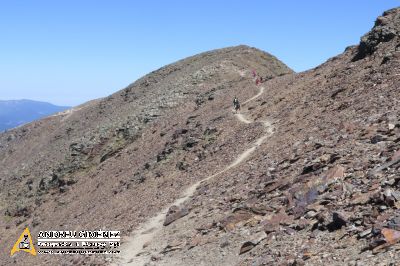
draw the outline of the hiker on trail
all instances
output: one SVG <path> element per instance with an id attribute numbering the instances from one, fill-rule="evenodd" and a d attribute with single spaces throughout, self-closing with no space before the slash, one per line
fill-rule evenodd
<path id="1" fill-rule="evenodd" d="M 238 113 L 236 112 L 240 111 L 240 105 L 239 101 L 235 95 L 234 101 L 233 99 L 233 104 L 235 112 Z"/>
<path id="2" fill-rule="evenodd" d="M 252 72 L 253 78 L 257 76 L 255 75 L 257 75 L 255 70 L 253 68 Z"/>
<path id="3" fill-rule="evenodd" d="M 256 80 L 256 85 L 259 85 L 260 83 L 260 79 L 258 77 Z"/>

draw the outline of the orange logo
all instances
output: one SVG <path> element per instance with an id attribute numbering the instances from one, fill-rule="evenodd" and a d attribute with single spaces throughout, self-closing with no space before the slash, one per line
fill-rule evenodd
<path id="1" fill-rule="evenodd" d="M 24 251 L 29 253 L 34 256 L 38 255 L 37 254 L 35 248 L 33 244 L 32 238 L 28 228 L 25 228 L 25 229 L 16 242 L 11 250 L 11 252 L 10 256 L 11 256 L 15 253 L 20 251 Z"/>

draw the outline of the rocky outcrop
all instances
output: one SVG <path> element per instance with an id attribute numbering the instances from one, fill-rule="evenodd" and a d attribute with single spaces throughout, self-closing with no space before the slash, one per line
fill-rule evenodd
<path id="1" fill-rule="evenodd" d="M 365 58 L 365 57 L 373 54 L 378 48 L 379 44 L 384 42 L 388 42 L 394 39 L 399 45 L 400 25 L 400 8 L 396 8 L 384 12 L 382 16 L 378 17 L 372 30 L 362 37 L 359 45 L 357 53 L 353 59 L 355 61 Z M 386 51 L 388 57 L 390 53 L 398 51 L 399 46 L 397 45 L 391 49 Z"/>

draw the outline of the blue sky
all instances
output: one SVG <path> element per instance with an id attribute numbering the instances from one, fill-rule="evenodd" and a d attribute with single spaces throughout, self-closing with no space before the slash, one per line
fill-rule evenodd
<path id="1" fill-rule="evenodd" d="M 329 58 L 343 52 L 346 46 L 358 43 L 360 37 L 372 28 L 375 18 L 385 10 L 398 6 L 400 2 L 393 0 L 340 0 L 332 1 L 310 0 L 306 1 L 290 0 L 274 1 L 214 0 L 190 1 L 186 0 L 106 1 L 99 0 L 95 1 L 43 1 L 39 0 L 21 1 L 0 1 L 0 100 L 24 98 L 47 101 L 62 105 L 76 105 L 92 99 L 106 96 L 124 87 L 143 75 L 164 65 L 203 51 L 241 44 L 245 44 L 259 48 L 276 56 L 295 71 L 303 71 L 321 64 Z"/>

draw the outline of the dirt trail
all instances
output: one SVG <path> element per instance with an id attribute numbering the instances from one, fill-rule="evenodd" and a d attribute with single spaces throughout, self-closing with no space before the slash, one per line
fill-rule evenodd
<path id="1" fill-rule="evenodd" d="M 260 89 L 259 93 L 254 96 L 253 97 L 249 99 L 244 102 L 243 101 L 243 105 L 257 98 L 263 94 L 265 89 L 263 88 L 265 87 L 260 87 Z"/>
<path id="2" fill-rule="evenodd" d="M 253 123 L 252 122 L 246 119 L 243 115 L 244 114 L 239 113 L 234 115 L 240 120 L 238 121 L 240 121 L 247 124 Z"/>
<path id="3" fill-rule="evenodd" d="M 156 216 L 151 218 L 144 223 L 136 230 L 130 236 L 121 246 L 121 255 L 114 261 L 113 265 L 145 265 L 150 259 L 150 254 L 144 251 L 145 247 L 151 242 L 155 235 L 163 229 L 163 223 L 169 208 L 174 205 L 179 206 L 192 196 L 200 184 L 213 178 L 235 167 L 241 163 L 253 153 L 263 142 L 266 139 L 273 134 L 273 127 L 269 121 L 262 121 L 263 124 L 266 129 L 266 133 L 255 141 L 249 148 L 240 154 L 238 156 L 233 162 L 221 171 L 204 179 L 197 182 L 186 189 L 181 197 L 165 208 Z M 255 123 L 260 123 L 258 122 L 252 122 L 241 113 L 235 115 L 238 120 L 246 124 Z M 243 105 L 261 96 L 264 91 L 264 87 L 260 87 L 259 93 L 244 102 Z"/>

